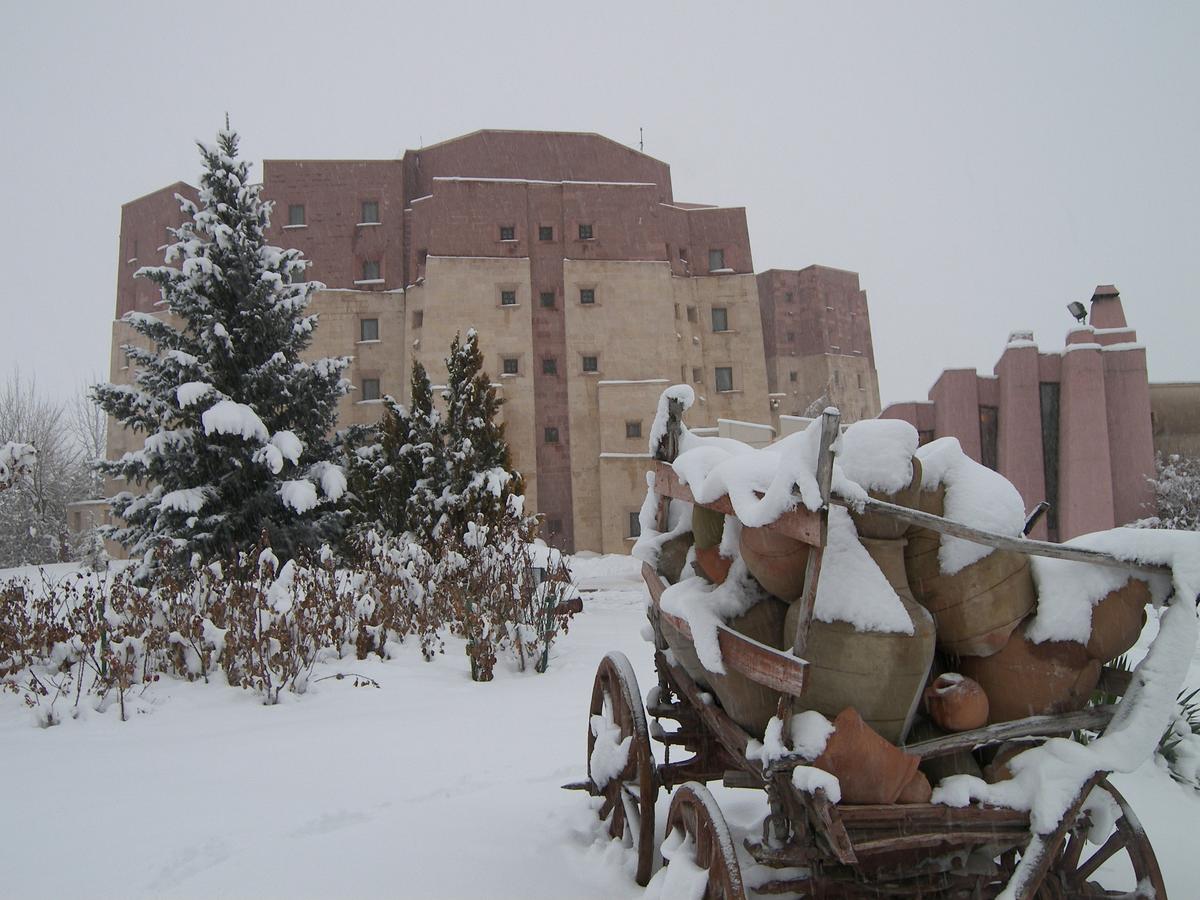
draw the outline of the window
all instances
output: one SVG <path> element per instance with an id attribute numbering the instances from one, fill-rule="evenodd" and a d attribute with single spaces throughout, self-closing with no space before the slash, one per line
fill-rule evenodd
<path id="1" fill-rule="evenodd" d="M 723 249 L 711 249 L 709 252 L 709 271 L 714 271 L 726 269 Z"/>
<path id="2" fill-rule="evenodd" d="M 734 389 L 733 382 L 733 371 L 731 367 L 715 367 L 715 387 L 718 392 L 729 392 Z"/>
<path id="3" fill-rule="evenodd" d="M 365 318 L 360 320 L 360 341 L 375 341 L 379 340 L 379 322 L 377 318 Z"/>
<path id="4" fill-rule="evenodd" d="M 789 371 L 789 381 L 794 383 L 798 381 L 798 372 L 794 371 Z"/>
<path id="5" fill-rule="evenodd" d="M 557 375 L 557 364 L 555 358 L 544 358 L 542 361 L 542 373 L 545 375 Z"/>
<path id="6" fill-rule="evenodd" d="M 641 421 L 626 421 L 625 426 L 626 435 L 627 439 L 640 438 L 642 437 L 642 425 Z"/>
<path id="7" fill-rule="evenodd" d="M 674 317 L 676 320 L 680 319 L 680 306 L 677 302 L 674 305 Z"/>
<path id="8" fill-rule="evenodd" d="M 692 382 L 698 384 L 703 384 L 703 373 L 701 368 L 697 367 L 692 367 Z"/>
<path id="9" fill-rule="evenodd" d="M 786 337 L 786 341 L 789 343 L 794 343 L 795 339 L 795 332 L 787 332 Z"/>
<path id="10" fill-rule="evenodd" d="M 541 225 L 538 230 L 538 237 L 539 241 L 552 241 L 554 238 L 554 230 L 552 226 Z"/>
<path id="11" fill-rule="evenodd" d="M 698 323 L 698 312 L 696 307 L 692 306 L 687 306 L 686 311 L 687 321 L 691 323 Z"/>
<path id="12" fill-rule="evenodd" d="M 686 248 L 680 247 L 678 252 L 679 260 L 686 264 L 688 260 L 688 252 Z"/>
<path id="13" fill-rule="evenodd" d="M 595 288 L 584 288 L 580 290 L 580 304 L 590 305 L 595 303 Z"/>
<path id="14" fill-rule="evenodd" d="M 544 443 L 551 444 L 557 444 L 559 441 L 559 432 L 557 427 L 544 427 Z"/>
<path id="15" fill-rule="evenodd" d="M 363 262 L 362 271 L 362 281 L 376 281 L 381 280 L 381 271 L 379 261 L 375 260 L 368 260 Z"/>
<path id="16" fill-rule="evenodd" d="M 292 204 L 288 206 L 288 225 L 294 227 L 306 225 L 305 205 L 301 204 Z"/>
<path id="17" fill-rule="evenodd" d="M 540 305 L 544 308 L 555 308 L 555 292 L 551 291 L 548 292 L 544 291 L 540 293 Z"/>
<path id="18" fill-rule="evenodd" d="M 412 315 L 412 329 L 420 329 L 423 325 L 423 310 L 415 310 Z"/>
<path id="19" fill-rule="evenodd" d="M 548 518 L 545 528 L 548 535 L 556 535 L 561 533 L 562 529 L 562 518 Z"/>
<path id="20" fill-rule="evenodd" d="M 581 224 L 578 226 L 579 240 L 589 240 L 593 239 L 593 226 L 590 224 Z"/>
<path id="21" fill-rule="evenodd" d="M 515 226 L 509 225 L 503 225 L 499 227 L 500 239 L 502 241 L 515 241 Z"/>
<path id="22" fill-rule="evenodd" d="M 858 388 L 861 390 L 865 389 L 864 379 L 862 373 L 858 373 L 857 376 Z"/>
<path id="23" fill-rule="evenodd" d="M 632 511 L 628 513 L 629 525 L 629 538 L 637 538 L 641 536 L 640 514 L 636 511 Z"/>
<path id="24" fill-rule="evenodd" d="M 515 290 L 502 290 L 500 302 L 502 306 L 512 306 L 517 305 L 516 292 Z"/>
<path id="25" fill-rule="evenodd" d="M 582 357 L 582 371 L 585 373 L 595 373 L 599 371 L 598 366 L 598 357 L 593 355 L 586 355 Z"/>
<path id="26" fill-rule="evenodd" d="M 794 303 L 794 297 L 792 292 L 786 292 L 785 299 L 787 303 Z"/>
<path id="27" fill-rule="evenodd" d="M 361 399 L 364 401 L 372 401 L 380 399 L 380 380 L 377 378 L 363 378 L 361 382 Z"/>
<path id="28" fill-rule="evenodd" d="M 502 360 L 502 373 L 506 375 L 517 375 L 519 370 L 518 358 L 514 357 L 504 357 Z"/>
<path id="29" fill-rule="evenodd" d="M 712 327 L 713 332 L 724 332 L 729 330 L 728 323 L 728 313 L 727 308 L 721 307 L 714 307 L 711 309 Z"/>
<path id="30" fill-rule="evenodd" d="M 361 205 L 361 211 L 360 224 L 375 224 L 380 222 L 378 201 L 363 201 Z"/>

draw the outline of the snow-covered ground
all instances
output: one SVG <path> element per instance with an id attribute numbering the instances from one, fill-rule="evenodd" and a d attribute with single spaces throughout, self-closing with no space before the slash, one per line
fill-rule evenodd
<path id="1" fill-rule="evenodd" d="M 581 556 L 574 563 L 586 607 L 557 645 L 547 675 L 501 670 L 492 684 L 474 684 L 459 643 L 448 642 L 445 656 L 426 664 L 416 650 L 386 663 L 349 660 L 319 668 L 309 693 L 265 708 L 254 695 L 219 684 L 156 683 L 136 703 L 138 712 L 122 724 L 113 708 L 43 729 L 12 694 L 0 694 L 0 897 L 83 894 L 102 897 L 318 897 L 341 896 L 580 898 L 639 897 L 643 892 L 632 882 L 633 853 L 601 839 L 588 797 L 558 786 L 584 777 L 588 701 L 596 665 L 609 649 L 628 654 L 644 691 L 654 682 L 651 651 L 641 637 L 644 614 L 638 562 L 629 558 Z M 1192 897 L 1197 867 L 1194 845 L 1200 802 L 1151 764 L 1132 775 L 1113 779 L 1139 814 L 1155 847 L 1173 897 Z M 758 826 L 763 809 L 757 793 L 714 790 L 738 840 Z M 340 672 L 374 678 L 379 688 L 330 677 Z M 661 830 L 669 798 L 660 793 L 657 819 Z M 1200 686 L 1200 664 L 1193 660 L 1190 682 Z"/>

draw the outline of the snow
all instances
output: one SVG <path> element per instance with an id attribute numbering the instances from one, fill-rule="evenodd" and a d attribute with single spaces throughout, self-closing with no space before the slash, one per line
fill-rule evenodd
<path id="1" fill-rule="evenodd" d="M 620 739 L 620 727 L 610 719 L 602 715 L 593 715 L 590 719 L 590 728 L 595 741 L 590 758 L 590 771 L 593 782 L 601 789 L 626 768 L 633 735 Z"/>
<path id="2" fill-rule="evenodd" d="M 726 579 L 722 584 L 716 585 L 697 575 L 685 578 L 665 589 L 659 601 L 663 610 L 685 620 L 691 629 L 697 655 L 702 665 L 710 672 L 724 674 L 725 670 L 718 642 L 719 625 L 744 613 L 767 595 L 750 575 L 743 560 L 739 557 L 733 563 Z"/>
<path id="3" fill-rule="evenodd" d="M 318 505 L 317 487 L 311 481 L 300 479 L 284 481 L 280 484 L 279 493 L 283 503 L 299 513 L 304 513 Z"/>
<path id="4" fill-rule="evenodd" d="M 579 554 L 570 559 L 586 605 L 554 647 L 548 673 L 521 675 L 502 664 L 491 684 L 473 684 L 461 641 L 448 641 L 445 655 L 425 664 L 415 647 L 404 646 L 392 661 L 346 659 L 318 663 L 306 694 L 266 708 L 251 694 L 214 679 L 210 684 L 165 679 L 146 689 L 128 723 L 88 707 L 54 728 L 38 729 L 16 696 L 0 693 L 0 756 L 21 776 L 5 779 L 4 896 L 43 896 L 51 872 L 55 894 L 108 898 L 397 896 L 406 898 L 479 896 L 482 871 L 489 898 L 662 898 L 661 883 L 687 875 L 686 848 L 644 891 L 633 882 L 635 851 L 607 838 L 594 813 L 599 801 L 558 786 L 587 777 L 583 729 L 596 668 L 606 651 L 627 653 L 643 691 L 655 685 L 651 648 L 641 639 L 645 593 L 635 580 L 640 563 L 628 557 Z M 1172 898 L 1194 896 L 1200 797 L 1175 785 L 1164 770 L 1149 762 L 1132 773 L 1112 777 L 1148 831 Z M 761 792 L 711 785 L 748 882 L 754 865 L 741 841 L 761 838 L 761 820 L 768 810 Z M 68 798 L 77 809 L 104 810 L 103 826 L 70 828 L 53 811 L 53 798 Z M 661 790 L 656 805 L 656 842 L 662 841 L 671 793 Z M 60 564 L 46 568 L 53 580 L 70 577 L 74 566 Z M 377 680 L 381 688 L 355 688 L 354 673 Z M 1189 684 L 1200 687 L 1200 661 L 1194 661 Z M 1 577 L 37 570 L 0 571 Z M 147 810 L 158 810 L 147 828 Z"/>
<path id="5" fill-rule="evenodd" d="M 649 451 L 652 455 L 658 451 L 659 445 L 666 433 L 669 415 L 669 401 L 674 400 L 681 402 L 684 413 L 691 408 L 695 401 L 695 392 L 689 385 L 677 384 L 666 389 L 660 394 L 656 414 L 650 430 L 648 445 Z"/>
<path id="6" fill-rule="evenodd" d="M 912 459 L 918 447 L 919 437 L 916 429 L 904 420 L 870 419 L 853 423 L 843 433 L 837 458 L 845 476 L 868 490 L 877 490 L 887 494 L 895 494 L 909 485 L 912 480 Z"/>
<path id="7" fill-rule="evenodd" d="M 914 627 L 911 618 L 897 594 L 859 540 L 853 521 L 845 509 L 835 506 L 830 509 L 826 547 L 823 555 L 813 615 L 822 622 L 849 622 L 857 631 L 914 634 Z"/>
<path id="8" fill-rule="evenodd" d="M 772 717 L 768 722 L 762 742 L 752 738 L 747 747 L 747 756 L 760 761 L 765 766 L 774 761 L 790 754 L 796 754 L 811 762 L 824 752 L 828 739 L 835 729 L 832 723 L 818 711 L 808 710 L 792 716 L 789 730 L 793 749 L 789 752 L 783 740 L 783 722 L 777 717 Z"/>
<path id="9" fill-rule="evenodd" d="M 943 437 L 921 447 L 915 452 L 922 464 L 922 490 L 934 490 L 941 485 L 946 485 L 944 518 L 981 529 L 1019 538 L 1023 532 L 1025 517 L 1023 502 L 1017 489 L 1001 475 L 973 460 L 963 452 L 956 437 Z M 944 574 L 951 575 L 989 555 L 993 548 L 949 535 L 942 535 L 939 551 L 940 570 Z"/>
<path id="10" fill-rule="evenodd" d="M 289 430 L 281 430 L 272 435 L 269 443 L 278 449 L 282 457 L 293 464 L 298 463 L 304 449 L 303 443 L 295 433 Z"/>
<path id="11" fill-rule="evenodd" d="M 248 441 L 252 440 L 264 443 L 268 441 L 269 434 L 264 424 L 251 407 L 229 400 L 221 400 L 204 412 L 201 416 L 206 435 L 211 435 L 215 433 L 237 435 Z"/>
<path id="12" fill-rule="evenodd" d="M 176 390 L 177 400 L 181 408 L 188 408 L 213 390 L 212 385 L 198 380 L 181 384 Z"/>
<path id="13" fill-rule="evenodd" d="M 206 491 L 201 488 L 190 488 L 171 491 L 162 496 L 158 506 L 162 511 L 171 510 L 188 513 L 196 513 L 201 509 L 206 501 Z"/>
<path id="14" fill-rule="evenodd" d="M 841 800 L 840 783 L 836 776 L 823 770 L 807 766 L 798 766 L 793 772 L 792 777 L 793 785 L 800 791 L 812 794 L 819 789 L 823 790 L 830 801 L 836 804 Z"/>

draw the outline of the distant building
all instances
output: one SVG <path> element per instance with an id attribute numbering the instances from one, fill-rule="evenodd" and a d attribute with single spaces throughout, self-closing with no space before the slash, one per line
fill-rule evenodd
<path id="1" fill-rule="evenodd" d="M 1150 396 L 1154 447 L 1156 452 L 1165 456 L 1178 455 L 1200 459 L 1200 383 L 1176 383 L 1150 384 Z"/>
<path id="2" fill-rule="evenodd" d="M 880 416 L 907 420 L 917 428 L 923 443 L 945 436 L 957 437 L 967 455 L 1004 475 L 1019 489 L 1028 509 L 1044 499 L 1050 502 L 1050 510 L 1034 531 L 1032 536 L 1060 540 L 1126 523 L 1147 516 L 1154 494 L 1147 479 L 1154 474 L 1154 447 L 1145 349 L 1127 324 L 1117 288 L 1101 284 L 1092 296 L 1089 323 L 1070 329 L 1063 351 L 1040 352 L 1030 332 L 1014 332 L 990 377 L 965 369 L 945 370 L 929 392 L 929 401 L 891 404 Z"/>
<path id="3" fill-rule="evenodd" d="M 300 250 L 312 261 L 308 276 L 328 286 L 313 299 L 320 318 L 312 355 L 354 355 L 349 375 L 355 389 L 338 410 L 340 425 L 377 421 L 385 394 L 406 401 L 412 361 L 424 364 L 435 384 L 445 383 L 444 357 L 456 332 L 475 327 L 499 393 L 515 465 L 525 476 L 529 508 L 544 514 L 543 536 L 562 548 L 620 552 L 631 546 L 645 489 L 648 434 L 658 395 L 670 383 L 692 383 L 699 397 L 689 422 L 716 428 L 719 421 L 764 423 L 830 395 L 853 419 L 877 413 L 878 393 L 865 300 L 854 273 L 816 267 L 754 275 L 745 209 L 675 201 L 668 164 L 595 134 L 482 130 L 387 161 L 269 160 L 263 164 L 264 196 L 276 202 L 270 240 Z M 165 228 L 180 221 L 176 193 L 195 198 L 194 188 L 178 183 L 122 206 L 121 262 L 113 337 L 113 381 L 129 380 L 119 348 L 133 333 L 119 318 L 129 311 L 155 312 L 158 289 L 132 274 L 141 266 L 160 263 Z M 110 431 L 110 458 L 134 448 L 135 436 L 116 427 Z"/>

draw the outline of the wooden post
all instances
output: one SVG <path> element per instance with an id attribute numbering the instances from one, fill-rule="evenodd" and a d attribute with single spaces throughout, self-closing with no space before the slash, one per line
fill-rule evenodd
<path id="1" fill-rule="evenodd" d="M 824 546 L 827 540 L 828 526 L 828 516 L 834 456 L 833 445 L 839 434 L 840 412 L 830 407 L 822 415 L 822 426 L 817 463 L 816 477 L 822 503 L 820 523 L 820 545 L 810 548 L 806 567 L 804 587 L 801 597 L 795 602 L 801 604 L 792 650 L 796 656 L 803 658 L 806 646 L 816 595 Z"/>

